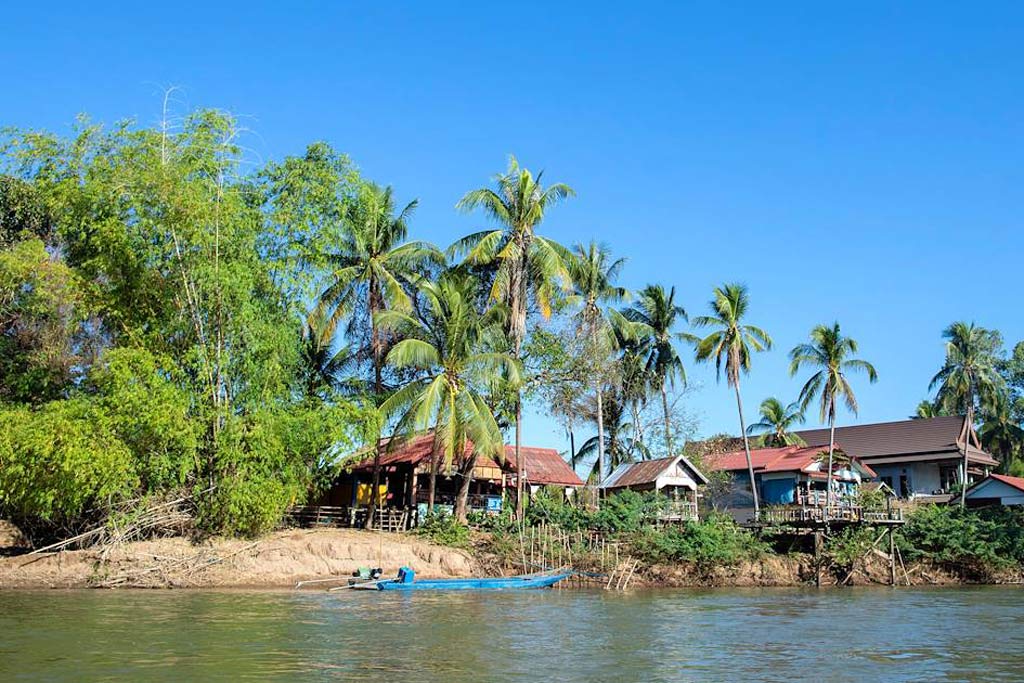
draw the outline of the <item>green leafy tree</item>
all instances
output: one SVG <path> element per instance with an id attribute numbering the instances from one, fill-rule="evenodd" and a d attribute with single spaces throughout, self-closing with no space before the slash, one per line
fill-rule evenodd
<path id="1" fill-rule="evenodd" d="M 655 388 L 660 394 L 662 404 L 667 454 L 673 454 L 671 415 L 668 398 L 668 388 L 678 381 L 685 385 L 686 379 L 685 368 L 676 348 L 677 342 L 697 343 L 698 339 L 692 334 L 674 331 L 679 324 L 688 320 L 685 309 L 675 303 L 675 287 L 666 292 L 662 285 L 648 285 L 638 296 L 633 306 L 624 312 L 625 317 L 631 321 L 643 324 L 650 332 L 640 345 L 640 353 L 646 355 L 646 370 Z"/>
<path id="2" fill-rule="evenodd" d="M 946 358 L 943 366 L 932 379 L 929 388 L 938 388 L 936 403 L 949 412 L 966 414 L 966 429 L 973 430 L 979 409 L 985 412 L 996 412 L 998 406 L 1005 397 L 1006 389 L 1004 378 L 997 371 L 997 353 L 1002 344 L 998 335 L 974 324 L 960 321 L 953 323 L 944 330 Z M 963 482 L 967 482 L 969 434 L 963 434 Z M 966 484 L 961 489 L 961 508 L 966 504 Z"/>
<path id="3" fill-rule="evenodd" d="M 755 518 L 759 516 L 759 498 L 755 481 L 744 417 L 740 386 L 741 375 L 749 373 L 752 353 L 768 350 L 772 347 L 772 339 L 762 328 L 744 323 L 749 307 L 749 295 L 746 287 L 739 284 L 727 284 L 714 288 L 714 297 L 709 303 L 713 315 L 697 317 L 693 322 L 698 327 L 711 327 L 715 330 L 699 341 L 696 347 L 697 361 L 709 362 L 713 359 L 719 381 L 724 367 L 728 385 L 734 388 L 740 423 L 740 429 L 747 461 L 749 478 L 753 499 Z"/>
<path id="4" fill-rule="evenodd" d="M 805 417 L 799 402 L 794 402 L 784 406 L 776 397 L 769 397 L 762 402 L 759 409 L 761 420 L 749 426 L 747 430 L 748 435 L 760 435 L 758 441 L 759 445 L 769 447 L 780 447 L 804 444 L 803 440 L 793 431 L 794 427 L 805 422 Z"/>
<path id="5" fill-rule="evenodd" d="M 835 426 L 839 402 L 843 402 L 854 415 L 858 412 L 858 401 L 846 375 L 851 372 L 865 372 L 872 383 L 877 382 L 877 372 L 869 362 L 851 357 L 859 351 L 855 340 L 842 334 L 838 322 L 831 326 L 823 325 L 814 326 L 810 334 L 810 343 L 798 344 L 790 353 L 790 375 L 795 376 L 802 367 L 808 366 L 816 370 L 803 386 L 800 393 L 800 406 L 804 411 L 817 398 L 819 402 L 819 419 L 829 424 L 830 434 L 827 469 L 826 507 L 832 507 L 833 463 L 835 455 Z"/>
<path id="6" fill-rule="evenodd" d="M 379 326 L 403 337 L 388 353 L 387 363 L 398 369 L 414 368 L 423 374 L 396 391 L 381 405 L 385 418 L 396 420 L 395 434 L 409 436 L 433 430 L 435 456 L 431 468 L 428 507 L 433 509 L 438 458 L 449 472 L 456 461 L 461 461 L 462 482 L 457 500 L 456 517 L 461 523 L 466 521 L 466 502 L 473 469 L 479 456 L 504 461 L 503 439 L 486 393 L 492 375 L 501 375 L 514 386 L 520 379 L 520 364 L 505 353 L 491 350 L 500 344 L 505 312 L 502 307 L 492 308 L 482 314 L 475 308 L 476 294 L 474 282 L 462 273 L 448 271 L 437 282 L 421 281 L 418 286 L 426 305 L 425 316 L 420 319 L 397 310 L 381 311 L 376 315 Z M 463 460 L 468 443 L 472 443 L 471 455 Z"/>
<path id="7" fill-rule="evenodd" d="M 537 234 L 537 228 L 545 218 L 548 208 L 576 193 L 567 185 L 559 183 L 544 187 L 542 183 L 543 172 L 534 175 L 527 169 L 521 167 L 515 157 L 511 157 L 507 171 L 494 177 L 494 188 L 481 188 L 468 192 L 456 205 L 462 211 L 481 209 L 501 227 L 496 229 L 478 232 L 460 239 L 449 250 L 451 254 L 463 254 L 468 266 L 494 266 L 494 272 L 490 290 L 490 299 L 506 304 L 508 311 L 506 330 L 515 360 L 522 360 L 522 348 L 526 335 L 528 304 L 532 301 L 545 319 L 550 316 L 555 298 L 560 289 L 567 289 L 572 281 L 569 272 L 571 257 L 567 250 L 556 242 Z M 515 398 L 515 449 L 517 465 L 517 516 L 522 520 L 524 507 L 523 483 L 524 479 L 523 460 L 520 456 L 522 429 L 522 395 L 518 392 Z"/>

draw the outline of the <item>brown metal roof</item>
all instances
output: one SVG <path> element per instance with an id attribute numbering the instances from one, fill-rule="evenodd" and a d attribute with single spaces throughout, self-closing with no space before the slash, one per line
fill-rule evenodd
<path id="1" fill-rule="evenodd" d="M 943 416 L 933 418 L 915 419 L 863 425 L 837 426 L 835 432 L 836 441 L 841 442 L 849 455 L 862 459 L 866 459 L 906 455 L 956 453 L 961 452 L 958 441 L 963 431 L 965 417 L 961 416 Z M 795 432 L 809 445 L 826 445 L 829 441 L 829 429 L 822 428 Z M 997 461 L 972 443 L 968 448 L 969 460 L 977 464 L 996 465 Z"/>
<path id="2" fill-rule="evenodd" d="M 692 473 L 695 483 L 707 483 L 706 477 L 700 472 L 685 458 L 681 456 L 673 456 L 664 458 L 621 465 L 612 472 L 602 484 L 603 489 L 621 488 L 655 483 L 658 478 L 678 460 Z"/>
<path id="3" fill-rule="evenodd" d="M 554 449 L 523 446 L 521 450 L 524 458 L 524 466 L 527 483 L 545 485 L 549 484 L 581 487 L 584 483 Z M 386 441 L 380 461 L 382 466 L 401 464 L 417 465 L 429 459 L 433 446 L 433 434 L 429 433 L 408 439 Z M 489 467 L 500 468 L 509 473 L 516 473 L 515 446 L 504 445 L 505 455 L 504 462 L 500 465 L 490 458 L 482 457 L 478 458 L 477 467 Z M 373 468 L 373 457 L 371 449 L 368 454 L 352 466 L 353 470 L 365 471 Z M 472 453 L 473 443 L 467 440 L 466 448 L 462 457 L 456 459 L 455 466 L 459 465 L 465 457 Z"/>

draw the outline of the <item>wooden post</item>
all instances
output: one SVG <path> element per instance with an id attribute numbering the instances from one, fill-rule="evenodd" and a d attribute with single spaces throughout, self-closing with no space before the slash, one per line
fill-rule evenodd
<path id="1" fill-rule="evenodd" d="M 889 526 L 889 549 L 890 571 L 890 585 L 895 586 L 896 584 L 896 559 L 894 535 L 894 526 Z"/>
<path id="2" fill-rule="evenodd" d="M 815 575 L 815 583 L 816 587 L 821 587 L 821 561 L 822 539 L 822 533 L 818 530 L 814 530 L 814 553 Z"/>

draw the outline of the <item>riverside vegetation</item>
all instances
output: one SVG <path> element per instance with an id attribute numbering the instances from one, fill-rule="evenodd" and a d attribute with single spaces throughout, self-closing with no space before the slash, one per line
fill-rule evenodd
<path id="1" fill-rule="evenodd" d="M 443 248 L 409 238 L 417 201 L 399 202 L 393 189 L 364 179 L 351 159 L 321 141 L 278 161 L 254 162 L 236 120 L 220 111 L 200 110 L 145 128 L 128 121 L 105 127 L 82 117 L 68 137 L 32 130 L 4 130 L 0 145 L 0 516 L 14 522 L 35 546 L 86 532 L 87 538 L 132 540 L 162 535 L 259 537 L 280 525 L 288 508 L 317 494 L 354 452 L 382 453 L 383 437 L 434 432 L 436 469 L 464 477 L 454 518 L 428 520 L 419 533 L 451 545 L 471 545 L 466 497 L 472 464 L 454 457 L 472 440 L 474 456 L 502 458 L 505 440 L 520 448 L 524 401 L 541 407 L 564 423 L 570 444 L 569 461 L 593 483 L 620 464 L 675 453 L 697 432 L 685 407 L 686 359 L 715 363 L 735 391 L 741 436 L 782 443 L 813 400 L 833 425 L 839 406 L 858 407 L 843 371 L 875 368 L 850 356 L 858 347 L 836 324 L 820 325 L 791 353 L 794 373 L 810 363 L 816 370 L 796 404 L 766 398 L 759 423 L 745 426 L 740 383 L 756 354 L 774 346 L 769 332 L 750 323 L 751 292 L 730 282 L 713 289 L 708 315 L 690 320 L 674 287 L 653 283 L 634 293 L 617 284 L 626 262 L 600 242 L 566 246 L 547 235 L 549 213 L 576 193 L 524 168 L 515 159 L 486 186 L 466 193 L 456 208 L 483 217 L 491 226 Z M 931 383 L 936 395 L 918 406 L 919 416 L 965 411 L 1006 472 L 1021 473 L 1024 456 L 1024 342 L 1007 352 L 998 332 L 958 321 L 945 330 L 946 361 Z M 540 497 L 524 510 L 525 496 L 518 495 L 517 523 L 591 530 L 623 539 L 637 556 L 653 563 L 685 560 L 709 567 L 778 552 L 771 538 L 756 538 L 715 515 L 688 526 L 657 529 L 649 523 L 653 501 L 628 495 L 605 501 L 597 511 Z M 908 556 L 984 571 L 1022 560 L 1016 514 L 942 510 L 916 511 L 901 536 Z M 497 548 L 508 530 L 491 519 L 488 534 Z"/>

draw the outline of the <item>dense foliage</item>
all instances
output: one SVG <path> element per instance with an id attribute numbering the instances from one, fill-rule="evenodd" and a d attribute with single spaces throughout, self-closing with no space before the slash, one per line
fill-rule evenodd
<path id="1" fill-rule="evenodd" d="M 901 547 L 906 558 L 928 560 L 952 570 L 972 574 L 982 574 L 997 569 L 1024 565 L 1024 511 L 1017 508 L 996 507 L 973 510 L 950 506 L 925 506 L 915 510 L 900 533 Z"/>
<path id="2" fill-rule="evenodd" d="M 306 497 L 333 449 L 353 447 L 374 420 L 335 395 L 311 398 L 301 389 L 304 304 L 327 265 L 317 255 L 344 230 L 334 217 L 359 182 L 346 159 L 323 145 L 312 145 L 306 154 L 252 172 L 237 142 L 238 130 L 230 116 L 199 110 L 172 131 L 137 128 L 126 122 L 108 129 L 82 121 L 69 139 L 32 131 L 9 131 L 0 148 L 0 420 L 5 427 L 0 445 L 0 512 L 38 527 L 48 522 L 55 531 L 95 521 L 120 503 L 163 491 L 193 492 L 199 522 L 208 531 L 255 534 L 276 525 L 287 506 Z"/>

